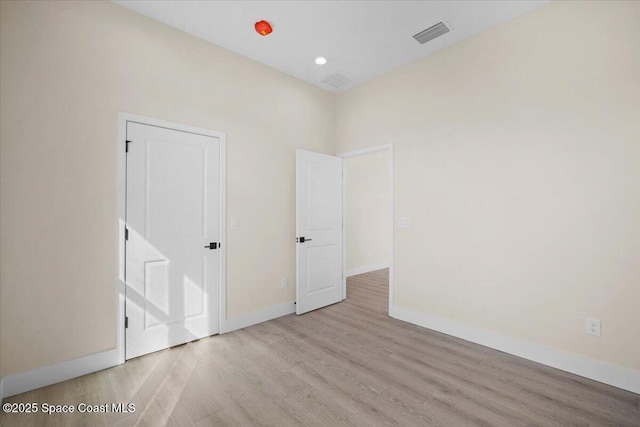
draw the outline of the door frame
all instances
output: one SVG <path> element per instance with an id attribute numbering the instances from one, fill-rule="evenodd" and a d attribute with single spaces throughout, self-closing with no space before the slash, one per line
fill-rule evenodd
<path id="1" fill-rule="evenodd" d="M 127 122 L 132 122 L 219 138 L 220 144 L 220 240 L 221 244 L 220 253 L 219 293 L 218 297 L 219 307 L 219 333 L 225 330 L 226 310 L 226 164 L 226 134 L 224 133 L 196 127 L 124 112 L 118 112 L 117 146 L 117 240 L 116 317 L 116 336 L 117 364 L 125 363 L 125 312 L 126 288 L 124 280 L 125 264 L 125 245 L 124 234 L 126 211 L 126 136 Z"/>
<path id="2" fill-rule="evenodd" d="M 394 201 L 393 144 L 391 143 L 350 151 L 338 154 L 344 160 L 369 154 L 384 151 L 388 152 L 388 177 L 390 188 L 390 192 L 388 204 L 389 218 L 388 232 L 391 244 L 390 252 L 389 271 L 389 301 L 388 309 L 390 310 L 393 305 L 394 297 L 394 222 Z M 347 261 L 347 237 L 346 233 L 347 215 L 347 186 L 346 162 L 343 165 L 343 176 L 342 180 L 343 186 L 343 299 L 346 299 Z"/>

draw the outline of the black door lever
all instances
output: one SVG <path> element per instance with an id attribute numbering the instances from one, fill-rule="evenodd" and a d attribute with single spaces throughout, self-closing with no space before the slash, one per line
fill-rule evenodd
<path id="1" fill-rule="evenodd" d="M 212 242 L 208 245 L 204 246 L 204 248 L 207 248 L 213 250 L 218 248 L 218 243 L 216 242 Z"/>
<path id="2" fill-rule="evenodd" d="M 312 239 L 303 237 L 299 237 L 301 238 L 297 238 L 296 241 L 300 243 L 303 243 L 307 241 L 312 241 Z"/>

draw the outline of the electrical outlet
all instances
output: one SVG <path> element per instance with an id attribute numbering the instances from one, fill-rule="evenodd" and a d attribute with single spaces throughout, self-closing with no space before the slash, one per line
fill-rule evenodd
<path id="1" fill-rule="evenodd" d="M 587 318 L 586 321 L 586 334 L 596 336 L 601 336 L 601 322 L 599 319 L 595 319 Z"/>
<path id="2" fill-rule="evenodd" d="M 400 217 L 398 220 L 398 226 L 401 228 L 412 228 L 413 224 L 412 223 L 412 217 Z"/>
<path id="3" fill-rule="evenodd" d="M 288 276 L 284 276 L 286 277 L 283 277 L 281 282 L 282 286 L 282 288 L 288 288 L 289 285 L 288 280 Z"/>

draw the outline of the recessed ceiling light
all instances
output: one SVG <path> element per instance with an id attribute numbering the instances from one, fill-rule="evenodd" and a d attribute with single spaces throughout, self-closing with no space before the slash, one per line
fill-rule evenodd
<path id="1" fill-rule="evenodd" d="M 323 57 L 318 57 L 315 59 L 315 63 L 318 65 L 323 65 L 327 63 L 327 59 Z"/>

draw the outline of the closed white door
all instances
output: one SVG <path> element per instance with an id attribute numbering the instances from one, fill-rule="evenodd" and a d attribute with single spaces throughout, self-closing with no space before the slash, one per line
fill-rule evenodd
<path id="1" fill-rule="evenodd" d="M 343 162 L 341 158 L 297 149 L 296 156 L 297 257 L 297 273 L 296 288 L 297 294 L 296 313 L 300 314 L 342 301 L 343 297 L 342 277 L 343 273 L 342 232 L 342 176 Z"/>
<path id="2" fill-rule="evenodd" d="M 131 122 L 127 123 L 126 185 L 126 277 L 126 358 L 128 359 L 211 335 L 219 332 L 220 234 L 220 142 L 218 138 Z"/>

